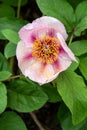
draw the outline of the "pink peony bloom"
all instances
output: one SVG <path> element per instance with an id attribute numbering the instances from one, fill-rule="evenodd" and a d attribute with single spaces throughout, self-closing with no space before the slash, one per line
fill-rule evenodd
<path id="1" fill-rule="evenodd" d="M 61 72 L 65 70 L 69 67 L 72 62 L 72 61 L 76 61 L 76 60 L 73 53 L 72 52 L 68 47 L 65 41 L 66 40 L 68 35 L 67 34 L 64 25 L 58 20 L 52 17 L 44 16 L 42 17 L 37 19 L 21 28 L 19 32 L 20 39 L 21 39 L 17 46 L 16 54 L 18 61 L 18 65 L 23 74 L 28 77 L 32 80 L 39 83 L 41 85 L 50 82 L 56 78 L 59 74 Z"/>

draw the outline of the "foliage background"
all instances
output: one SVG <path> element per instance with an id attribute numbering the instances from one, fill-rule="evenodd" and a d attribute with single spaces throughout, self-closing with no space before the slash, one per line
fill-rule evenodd
<path id="1" fill-rule="evenodd" d="M 60 129 L 65 130 L 87 130 L 87 72 L 87 0 L 77 0 L 79 1 L 73 0 L 36 0 L 0 0 L 0 100 L 0 130 L 20 130 L 18 129 L 25 130 L 38 130 L 38 127 L 34 123 L 31 117 L 32 117 L 31 112 L 33 112 L 46 129 L 52 129 L 56 130 Z M 15 55 L 16 51 L 16 47 L 19 40 L 18 32 L 21 27 L 39 17 L 43 15 L 52 16 L 60 20 L 65 25 L 67 32 L 69 36 L 67 40 L 68 45 L 74 53 L 79 63 L 72 63 L 68 70 L 60 74 L 57 79 L 53 82 L 42 86 L 39 86 L 38 84 L 31 81 L 23 76 L 18 68 L 16 59 Z"/>

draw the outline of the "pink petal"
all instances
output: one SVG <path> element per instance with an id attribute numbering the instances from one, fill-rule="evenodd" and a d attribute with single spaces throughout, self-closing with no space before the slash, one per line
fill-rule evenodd
<path id="1" fill-rule="evenodd" d="M 67 53 L 71 60 L 75 61 L 75 62 L 77 62 L 76 58 L 75 57 L 72 51 L 69 48 L 65 42 L 65 41 L 60 33 L 57 33 L 57 37 L 59 40 L 62 47 L 66 53 L 63 52 L 65 54 L 65 57 L 66 57 L 66 53 Z M 62 52 L 61 52 L 62 53 Z M 68 57 L 67 58 L 68 58 Z"/>
<path id="2" fill-rule="evenodd" d="M 26 70 L 26 76 L 30 78 L 32 80 L 39 83 L 41 85 L 49 82 L 49 78 L 50 79 L 53 77 L 54 73 L 53 67 L 51 65 L 47 65 L 44 67 L 43 68 L 43 64 L 39 62 L 35 62 L 33 65 L 28 68 L 28 70 Z"/>
<path id="3" fill-rule="evenodd" d="M 45 83 L 47 78 L 43 75 L 42 68 L 42 63 L 35 61 L 34 61 L 32 65 L 30 65 L 26 68 L 25 73 L 24 75 L 34 81 L 39 83 L 40 84 L 44 84 Z"/>
<path id="4" fill-rule="evenodd" d="M 52 78 L 51 78 L 47 81 L 50 82 L 54 80 L 56 78 L 57 78 L 60 73 L 64 71 L 71 65 L 72 61 L 70 60 L 65 60 L 59 57 L 57 61 L 55 62 L 53 66 L 55 74 L 54 74 Z"/>
<path id="5" fill-rule="evenodd" d="M 44 16 L 35 20 L 31 23 L 26 25 L 20 29 L 19 34 L 19 35 L 21 39 L 22 41 L 23 39 L 23 42 L 30 46 L 32 46 L 33 41 L 35 40 L 37 36 L 41 34 L 42 36 L 45 32 L 46 35 L 48 33 L 49 35 L 53 35 L 57 32 L 59 32 L 64 38 L 65 39 L 66 39 L 68 35 L 67 34 L 64 26 L 60 21 L 55 18 L 46 16 Z"/>
<path id="6" fill-rule="evenodd" d="M 32 29 L 31 31 L 29 30 L 24 29 L 24 27 L 20 29 L 19 34 L 20 37 L 23 42 L 27 45 L 31 46 L 32 48 L 33 42 L 36 38 L 36 35 L 32 35 Z"/>
<path id="7" fill-rule="evenodd" d="M 60 55 L 59 56 L 57 61 L 53 64 L 44 64 L 33 59 L 35 58 L 31 57 L 30 56 L 31 52 L 31 48 L 29 48 L 25 46 L 24 45 L 26 44 L 22 44 L 24 43 L 20 41 L 17 47 L 17 49 L 16 53 L 18 61 L 18 65 L 23 74 L 27 77 L 34 81 L 39 83 L 40 85 L 45 84 L 52 81 L 53 80 L 59 75 L 59 73 L 65 70 L 69 67 L 71 63 L 71 59 L 67 56 L 69 55 L 66 56 L 68 60 L 64 59 L 63 57 L 63 53 Z"/>
<path id="8" fill-rule="evenodd" d="M 59 32 L 64 38 L 66 40 L 68 35 L 67 35 L 64 25 L 61 23 L 62 22 L 57 19 L 49 16 L 44 16 L 42 17 L 37 19 L 32 22 L 33 26 L 38 28 L 39 27 L 43 27 L 47 26 L 53 28 L 57 30 L 57 32 Z"/>
<path id="9" fill-rule="evenodd" d="M 21 40 L 18 44 L 16 52 L 16 54 L 18 61 L 18 65 L 20 69 L 23 74 L 24 75 L 28 77 L 32 80 L 39 83 L 40 85 L 43 84 L 47 83 L 53 80 L 53 76 L 54 78 L 56 77 L 55 72 L 53 66 L 49 64 L 47 65 L 41 63 L 35 60 L 34 59 L 34 58 L 30 56 L 31 52 L 31 48 L 25 46 L 25 45 Z"/>
<path id="10" fill-rule="evenodd" d="M 61 68 L 59 71 L 59 73 L 65 70 L 71 65 L 72 61 L 73 60 L 69 59 L 67 60 L 62 57 L 59 56 L 58 60 L 59 64 L 59 65 Z"/>
<path id="11" fill-rule="evenodd" d="M 19 62 L 27 58 L 27 60 L 30 58 L 32 58 L 32 53 L 31 55 L 32 51 L 32 48 L 30 47 L 26 47 L 24 43 L 21 41 L 20 41 L 17 46 L 16 51 L 16 56 L 18 60 L 18 62 Z"/>
<path id="12" fill-rule="evenodd" d="M 45 84 L 52 81 L 53 79 L 54 78 L 58 76 L 55 74 L 53 66 L 49 64 L 44 66 L 42 63 L 38 62 L 33 59 L 29 60 L 31 61 L 25 60 L 27 61 L 21 62 L 19 63 L 19 67 L 24 75 L 30 79 L 34 81 L 39 83 L 40 85 Z"/>
<path id="13" fill-rule="evenodd" d="M 29 31 L 31 30 L 26 30 L 23 28 L 19 31 L 19 35 L 20 35 L 22 41 L 28 46 L 32 47 L 34 40 L 36 40 L 36 38 L 41 38 L 47 35 L 54 36 L 56 35 L 56 31 L 54 29 L 47 27 L 42 27 L 44 28 L 38 27 L 38 29 L 34 28 L 36 29 Z"/>

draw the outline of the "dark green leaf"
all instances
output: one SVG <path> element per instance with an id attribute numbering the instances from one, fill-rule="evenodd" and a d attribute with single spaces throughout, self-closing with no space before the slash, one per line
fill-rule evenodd
<path id="1" fill-rule="evenodd" d="M 87 40 L 79 40 L 81 41 L 76 41 L 70 44 L 70 47 L 72 51 L 73 51 L 76 56 L 79 56 L 84 54 L 87 53 Z"/>
<path id="2" fill-rule="evenodd" d="M 58 91 L 62 98 L 64 102 L 70 110 L 71 111 L 73 124 L 75 125 L 79 123 L 87 117 L 87 88 L 82 78 L 83 77 L 81 77 L 74 72 L 70 71 L 66 71 L 66 72 L 61 73 L 57 80 L 57 87 Z"/>
<path id="3" fill-rule="evenodd" d="M 83 57 L 81 58 L 80 59 L 80 63 L 79 68 L 81 72 L 87 81 L 87 57 Z"/>
<path id="4" fill-rule="evenodd" d="M 0 0 L 1 1 L 5 4 L 8 5 L 14 6 L 18 6 L 18 0 Z M 21 4 L 22 6 L 26 4 L 28 0 L 21 0 Z"/>
<path id="5" fill-rule="evenodd" d="M 70 113 L 69 110 L 63 102 L 62 102 L 58 109 L 57 115 L 57 119 L 60 123 L 64 121 L 68 114 Z"/>
<path id="6" fill-rule="evenodd" d="M 0 113 L 2 113 L 5 109 L 7 105 L 7 92 L 6 88 L 4 84 L 0 82 Z"/>
<path id="7" fill-rule="evenodd" d="M 0 116 L 0 130 L 27 130 L 27 129 L 23 121 L 20 117 L 21 116 L 18 116 L 15 112 L 9 111 L 5 112 Z"/>
<path id="8" fill-rule="evenodd" d="M 69 66 L 68 70 L 74 71 L 78 68 L 79 64 L 79 59 L 76 57 L 77 62 L 71 62 L 73 63 Z"/>
<path id="9" fill-rule="evenodd" d="M 0 17 L 14 17 L 15 16 L 15 12 L 13 8 L 5 4 L 1 4 L 0 7 Z"/>
<path id="10" fill-rule="evenodd" d="M 26 24 L 27 22 L 23 20 L 19 20 L 15 18 L 10 18 L 2 17 L 4 18 L 0 18 L 0 39 L 7 39 L 2 35 L 1 31 L 5 29 L 10 29 L 14 31 L 18 32 L 20 28 Z"/>
<path id="11" fill-rule="evenodd" d="M 48 99 L 47 95 L 43 92 L 45 91 L 42 91 L 41 87 L 34 83 L 30 81 L 21 80 L 17 80 L 15 81 L 14 81 L 10 83 L 8 89 L 9 87 L 8 92 L 8 106 L 11 107 L 11 108 L 21 112 L 30 112 L 36 110 L 40 108 L 45 104 Z"/>
<path id="12" fill-rule="evenodd" d="M 5 57 L 0 53 L 0 71 L 10 71 L 10 68 L 8 63 Z"/>
<path id="13" fill-rule="evenodd" d="M 45 84 L 47 85 L 43 85 L 42 88 L 46 94 L 47 94 L 49 99 L 47 100 L 50 102 L 54 102 L 54 103 L 62 100 L 61 99 L 61 98 L 58 92 L 57 91 L 57 87 L 54 87 L 50 84 Z"/>
<path id="14" fill-rule="evenodd" d="M 18 43 L 20 39 L 19 40 L 18 32 L 15 31 L 10 29 L 5 29 L 1 31 L 2 33 L 6 38 L 8 40 L 13 43 L 17 44 Z"/>
<path id="15" fill-rule="evenodd" d="M 12 74 L 10 72 L 6 71 L 0 71 L 0 81 L 3 81 L 9 78 Z"/>
<path id="16" fill-rule="evenodd" d="M 16 47 L 17 45 L 10 42 L 5 46 L 4 53 L 4 54 L 7 59 L 13 56 L 15 56 L 16 52 Z"/>
<path id="17" fill-rule="evenodd" d="M 79 4 L 76 8 L 75 12 L 77 23 L 81 20 L 86 16 L 87 16 L 87 1 L 83 1 L 80 3 Z"/>
<path id="18" fill-rule="evenodd" d="M 71 31 L 73 27 L 73 24 L 75 20 L 74 11 L 71 5 L 65 0 L 50 0 L 52 1 L 48 0 L 41 0 L 43 1 L 39 0 L 36 0 L 39 7 L 43 14 L 48 16 L 52 16 L 59 19 L 60 21 L 64 23 L 68 31 Z"/>
<path id="19" fill-rule="evenodd" d="M 85 129 L 85 124 L 87 126 L 87 123 L 86 120 L 85 120 L 79 124 L 75 126 L 72 124 L 71 115 L 69 114 L 67 115 L 67 117 L 65 117 L 65 119 L 61 123 L 62 130 L 81 130 L 82 129 L 82 130 L 87 130 Z M 87 127 L 86 128 L 87 128 Z"/>
<path id="20" fill-rule="evenodd" d="M 67 0 L 75 9 L 79 3 L 85 0 Z"/>
<path id="21" fill-rule="evenodd" d="M 75 34 L 76 36 L 80 36 L 81 32 L 85 30 L 86 28 L 87 30 L 87 16 L 85 16 L 78 24 L 75 29 Z"/>

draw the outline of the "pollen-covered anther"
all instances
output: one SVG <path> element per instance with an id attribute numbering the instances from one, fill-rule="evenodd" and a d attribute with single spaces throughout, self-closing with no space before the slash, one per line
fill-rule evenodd
<path id="1" fill-rule="evenodd" d="M 42 39 L 38 38 L 35 40 L 32 48 L 32 55 L 35 59 L 36 60 L 37 60 L 44 63 L 50 64 L 54 62 L 58 59 L 58 56 L 60 44 L 57 38 L 52 37 L 48 36 L 44 36 Z"/>

